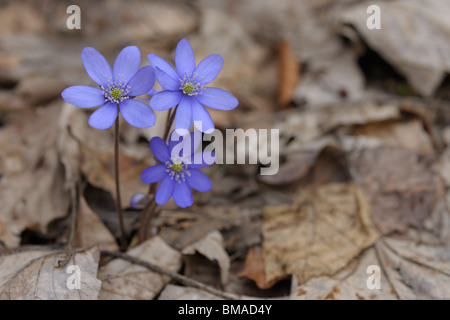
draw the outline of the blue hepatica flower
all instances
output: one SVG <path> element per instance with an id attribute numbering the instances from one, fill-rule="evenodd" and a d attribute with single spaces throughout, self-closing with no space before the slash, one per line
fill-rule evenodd
<path id="1" fill-rule="evenodd" d="M 115 121 L 119 111 L 127 122 L 135 127 L 146 128 L 154 125 L 156 118 L 152 109 L 143 102 L 133 99 L 150 91 L 154 84 L 155 80 L 155 74 L 153 66 L 148 66 L 140 68 L 141 56 L 138 48 L 134 46 L 130 46 L 123 49 L 116 58 L 114 65 L 112 70 L 105 57 L 93 48 L 89 47 L 84 48 L 81 54 L 81 58 L 85 67 L 86 71 L 92 80 L 98 84 L 99 88 L 81 85 L 69 87 L 62 92 L 62 96 L 65 101 L 80 108 L 88 108 L 102 106 L 89 117 L 89 124 L 93 127 L 99 129 L 108 129 Z"/>
<path id="2" fill-rule="evenodd" d="M 175 62 L 176 70 L 168 63 L 156 54 L 148 54 L 149 63 L 154 66 L 156 70 L 156 77 L 163 90 L 155 94 L 150 101 L 150 106 L 154 109 L 160 111 L 169 109 L 178 105 L 175 117 L 175 129 L 180 132 L 183 132 L 179 129 L 189 130 L 191 123 L 194 122 L 195 127 L 200 131 L 209 133 L 214 130 L 214 123 L 204 105 L 214 109 L 227 110 L 234 109 L 238 104 L 238 100 L 230 93 L 220 88 L 208 87 L 204 87 L 217 77 L 224 63 L 222 57 L 218 54 L 213 54 L 205 58 L 196 67 L 194 54 L 191 45 L 187 39 L 182 39 L 178 44 L 175 53 Z"/>
<path id="3" fill-rule="evenodd" d="M 215 162 L 215 157 L 213 153 L 203 152 L 194 153 L 198 146 L 201 139 L 194 139 L 194 132 L 187 136 L 189 139 L 182 138 L 180 142 L 179 135 L 173 130 L 168 146 L 160 137 L 153 137 L 150 142 L 150 147 L 154 155 L 161 163 L 150 167 L 144 170 L 141 176 L 142 180 L 147 183 L 154 183 L 161 181 L 155 196 L 156 203 L 161 205 L 167 203 L 172 196 L 177 205 L 183 208 L 193 205 L 193 198 L 191 188 L 201 192 L 209 191 L 212 187 L 212 182 L 205 174 L 197 169 L 207 167 Z"/>

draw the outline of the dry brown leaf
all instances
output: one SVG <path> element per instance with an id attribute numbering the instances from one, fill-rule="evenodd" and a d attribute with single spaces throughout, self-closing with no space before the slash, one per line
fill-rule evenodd
<path id="1" fill-rule="evenodd" d="M 230 267 L 230 260 L 228 255 L 223 246 L 223 237 L 219 231 L 216 230 L 209 233 L 203 238 L 190 245 L 183 249 L 182 254 L 185 255 L 193 255 L 197 252 L 209 259 L 211 261 L 216 261 L 220 268 L 220 273 L 221 283 L 225 284 L 228 278 L 229 271 Z"/>
<path id="2" fill-rule="evenodd" d="M 364 104 L 349 104 L 341 105 L 337 108 L 333 106 L 302 111 L 294 110 L 290 110 L 271 114 L 270 116 L 263 116 L 238 123 L 238 127 L 245 129 L 251 128 L 258 129 L 264 129 L 271 128 L 279 130 L 279 146 L 280 156 L 292 157 L 292 159 L 299 154 L 311 152 L 317 152 L 326 146 L 332 144 L 336 144 L 336 140 L 324 135 L 330 132 L 341 127 L 345 127 L 359 125 L 363 125 L 372 122 L 377 122 L 400 119 L 400 110 L 398 105 L 389 103 L 379 104 L 366 103 Z M 260 148 L 265 147 L 270 150 L 270 141 L 257 141 L 268 145 L 258 147 Z"/>
<path id="3" fill-rule="evenodd" d="M 400 117 L 400 110 L 398 105 L 390 103 L 379 104 L 367 103 L 362 104 L 348 105 L 341 106 L 338 108 L 332 106 L 319 111 L 321 126 L 326 132 L 341 126 L 349 126 L 367 124 L 365 123 L 383 121 L 397 119 Z"/>
<path id="4" fill-rule="evenodd" d="M 158 300 L 224 300 L 220 297 L 218 297 L 202 290 L 194 288 L 178 286 L 179 285 L 168 284 L 161 293 Z M 227 293 L 227 295 L 233 296 L 235 300 L 266 300 L 257 297 L 241 295 L 237 295 L 232 293 Z M 274 298 L 275 301 L 281 298 Z"/>
<path id="5" fill-rule="evenodd" d="M 255 3 L 251 1 L 240 1 L 233 4 L 234 9 L 232 13 L 241 17 L 242 22 L 259 38 L 264 39 L 275 46 L 282 38 L 290 43 L 297 59 L 308 66 L 294 95 L 294 100 L 300 103 L 306 101 L 311 105 L 349 101 L 357 101 L 362 98 L 364 89 L 363 76 L 356 62 L 356 53 L 346 48 L 336 33 L 336 26 L 330 15 L 330 11 L 336 4 L 331 1 L 308 1 L 286 0 L 281 2 L 276 0 L 267 0 L 263 2 Z"/>
<path id="6" fill-rule="evenodd" d="M 424 221 L 424 227 L 434 235 L 437 237 L 439 245 L 445 245 L 450 246 L 450 194 L 448 191 L 441 201 L 436 207 L 431 216 Z"/>
<path id="7" fill-rule="evenodd" d="M 440 108 L 433 104 L 430 104 L 420 99 L 416 98 L 405 98 L 400 102 L 399 106 L 402 112 L 407 114 L 412 115 L 417 119 L 421 121 L 424 129 L 432 145 L 433 149 L 439 152 L 443 151 L 444 145 L 444 134 L 441 134 L 441 128 L 435 125 L 435 122 L 445 122 L 439 113 L 444 108 Z"/>
<path id="8" fill-rule="evenodd" d="M 205 233 L 220 229 L 230 223 L 223 219 L 212 216 L 202 211 L 188 211 L 190 210 L 182 211 L 178 210 L 176 211 L 162 210 L 158 219 L 155 219 L 155 225 L 159 224 L 160 231 L 159 235 L 168 243 L 175 248 L 181 250 L 191 244 L 203 238 Z"/>
<path id="9" fill-rule="evenodd" d="M 434 151 L 430 137 L 424 129 L 422 122 L 418 120 L 413 120 L 402 123 L 373 123 L 364 125 L 356 129 L 354 133 L 355 135 L 360 136 L 360 135 L 374 137 L 382 139 L 385 144 L 392 145 L 397 145 L 424 155 L 431 155 Z"/>
<path id="10" fill-rule="evenodd" d="M 102 300 L 120 299 L 145 300 L 153 299 L 171 279 L 167 276 L 151 271 L 144 267 L 121 259 L 115 259 L 99 269 L 98 277 L 102 280 L 102 285 L 99 297 Z M 159 266 L 173 272 L 178 272 L 181 267 L 181 254 L 167 245 L 160 237 L 155 237 L 144 242 L 130 250 L 128 254 L 148 262 Z"/>
<path id="11" fill-rule="evenodd" d="M 332 300 L 391 300 L 397 298 L 388 280 L 385 275 L 381 273 L 380 283 L 381 289 L 369 289 L 367 285 L 367 280 L 374 273 L 367 273 L 367 268 L 372 265 L 380 265 L 374 248 L 370 248 L 364 252 L 358 258 L 337 274 L 332 277 L 324 276 L 311 279 L 300 286 L 294 276 L 292 286 L 291 299 L 296 300 L 321 300 L 325 299 Z"/>
<path id="12" fill-rule="evenodd" d="M 263 249 L 266 278 L 267 282 L 294 274 L 301 284 L 313 277 L 324 275 L 331 275 L 343 268 L 358 254 L 376 241 L 379 235 L 370 221 L 370 208 L 366 200 L 358 188 L 352 184 L 337 183 L 325 185 L 315 189 L 304 189 L 299 192 L 294 200 L 294 204 L 265 208 L 263 230 Z"/>
<path id="13" fill-rule="evenodd" d="M 97 244 L 100 250 L 106 250 L 115 251 L 119 249 L 115 239 L 109 230 L 105 226 L 96 214 L 92 210 L 87 203 L 83 196 L 81 197 L 79 203 L 79 209 L 77 215 L 77 221 L 73 247 L 90 247 Z"/>
<path id="14" fill-rule="evenodd" d="M 333 277 L 324 277 L 314 278 L 301 285 L 294 283 L 292 287 L 291 299 L 321 299 L 344 300 L 386 300 L 399 299 L 403 300 L 432 299 L 448 299 L 450 285 L 450 251 L 448 246 L 441 246 L 420 244 L 410 239 L 401 240 L 388 237 L 384 237 L 376 243 L 374 247 L 367 250 L 350 265 Z M 380 268 L 380 289 L 371 289 L 367 286 L 368 282 L 374 283 L 368 278 L 374 275 L 373 271 L 368 271 L 369 266 L 376 266 Z"/>
<path id="15" fill-rule="evenodd" d="M 224 300 L 221 298 L 213 295 L 201 290 L 189 287 L 185 287 L 169 284 L 163 289 L 157 300 Z"/>
<path id="16" fill-rule="evenodd" d="M 285 41 L 281 41 L 279 48 L 279 67 L 278 79 L 279 77 L 278 86 L 278 101 L 279 105 L 282 109 L 286 108 L 287 104 L 292 101 L 293 95 L 296 88 L 300 79 L 300 63 L 294 55 L 291 47 L 289 43 Z"/>
<path id="17" fill-rule="evenodd" d="M 381 265 L 385 271 L 388 278 L 397 296 L 401 299 L 411 300 L 424 299 L 448 299 L 450 296 L 450 248 L 447 246 L 433 246 L 422 244 L 418 244 L 414 241 L 398 240 L 387 238 L 377 243 L 376 247 Z"/>
<path id="18" fill-rule="evenodd" d="M 46 22 L 42 12 L 31 5 L 24 5 L 21 3 L 10 3 L 2 8 L 2 12 L 0 14 L 0 34 L 4 35 L 11 34 L 20 30 L 21 32 L 28 33 L 39 33 L 44 31 Z"/>
<path id="19" fill-rule="evenodd" d="M 438 158 L 434 164 L 433 165 L 433 170 L 440 175 L 440 176 L 443 180 L 445 182 L 446 186 L 450 186 L 450 149 L 447 148 Z"/>
<path id="20" fill-rule="evenodd" d="M 246 259 L 244 269 L 237 275 L 240 277 L 245 277 L 254 281 L 258 288 L 263 289 L 267 289 L 273 286 L 277 281 L 275 280 L 268 283 L 265 280 L 265 276 L 263 254 L 261 247 L 251 247 L 248 252 Z"/>
<path id="21" fill-rule="evenodd" d="M 0 300 L 96 300 L 99 294 L 101 283 L 96 277 L 100 255 L 98 248 L 94 247 L 90 249 L 76 252 L 70 259 L 65 266 L 59 267 L 60 263 L 65 261 L 67 257 L 67 252 L 44 250 L 23 251 L 18 253 L 6 255 L 0 255 Z M 75 268 L 72 270 L 69 266 L 75 266 L 79 268 L 80 274 L 79 283 L 75 278 Z M 69 284 L 76 286 L 71 290 Z M 78 283 L 80 285 L 80 289 L 75 288 Z"/>
<path id="22" fill-rule="evenodd" d="M 443 184 L 440 178 L 428 169 L 419 161 L 418 157 L 414 152 L 396 147 L 388 146 L 383 146 L 378 148 L 368 149 L 354 154 L 351 158 L 352 173 L 358 184 L 369 197 L 373 212 L 373 220 L 382 233 L 387 234 L 395 230 L 404 232 L 408 226 L 414 226 L 420 228 L 424 219 L 430 215 L 438 201 L 443 194 Z"/>
<path id="23" fill-rule="evenodd" d="M 69 194 L 64 182 L 64 171 L 60 164 L 55 146 L 57 135 L 57 120 L 59 113 L 59 104 L 55 104 L 32 114 L 25 114 L 15 117 L 5 126 L 0 129 L 0 144 L 2 148 L 0 155 L 0 201 L 1 205 L 0 212 L 0 239 L 8 247 L 14 247 L 19 245 L 21 232 L 27 228 L 45 234 L 49 223 L 55 219 L 63 217 L 67 214 L 69 206 Z"/>
<path id="24" fill-rule="evenodd" d="M 355 53 L 348 49 L 342 49 L 328 57 L 319 58 L 311 61 L 310 71 L 302 77 L 302 81 L 294 93 L 294 100 L 301 104 L 307 103 L 308 105 L 320 107 L 348 102 L 358 102 L 363 101 L 364 95 L 364 84 L 363 75 L 356 62 Z"/>
<path id="25" fill-rule="evenodd" d="M 372 30 L 367 27 L 367 20 L 369 16 L 366 12 L 368 4 L 356 2 L 339 13 L 341 21 L 353 25 L 372 49 L 382 56 L 407 78 L 419 93 L 426 96 L 431 95 L 441 82 L 446 72 L 450 72 L 450 45 L 447 40 L 450 33 L 450 25 L 447 20 L 450 13 L 450 5 L 447 1 L 437 0 L 397 0 L 393 1 L 372 1 L 370 5 L 379 5 L 381 12 L 381 30 Z"/>
<path id="26" fill-rule="evenodd" d="M 284 164 L 280 165 L 279 169 L 277 173 L 273 175 L 269 175 L 259 176 L 258 179 L 263 182 L 275 186 L 288 184 L 297 181 L 301 178 L 307 174 L 314 164 L 319 153 L 320 153 L 320 149 L 314 152 L 302 153 L 290 159 Z"/>
<path id="27" fill-rule="evenodd" d="M 41 76 L 37 75 L 33 75 L 25 78 L 20 81 L 18 86 L 15 89 L 15 93 L 18 97 L 22 98 L 26 105 L 38 105 L 46 103 L 59 96 L 66 86 L 59 79 L 52 77 Z"/>

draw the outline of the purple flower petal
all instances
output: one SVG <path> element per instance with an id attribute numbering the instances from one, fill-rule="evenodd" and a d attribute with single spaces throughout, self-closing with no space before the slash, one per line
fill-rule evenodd
<path id="1" fill-rule="evenodd" d="M 82 108 L 87 108 L 94 107 L 105 104 L 105 98 L 103 94 L 101 89 L 88 86 L 80 85 L 78 86 L 72 86 L 65 89 L 61 94 L 64 100 L 69 103 L 75 106 Z"/>
<path id="2" fill-rule="evenodd" d="M 180 91 L 174 91 L 164 90 L 155 94 L 150 100 L 150 106 L 154 109 L 158 111 L 163 111 L 174 107 L 179 104 L 181 99 L 183 95 Z"/>
<path id="3" fill-rule="evenodd" d="M 215 155 L 213 152 L 198 152 L 193 155 L 190 159 L 191 163 L 188 168 L 191 169 L 199 169 L 207 167 L 215 163 L 216 160 Z"/>
<path id="4" fill-rule="evenodd" d="M 237 99 L 229 92 L 219 88 L 212 87 L 208 87 L 203 89 L 202 93 L 196 96 L 197 101 L 206 106 L 214 109 L 225 110 L 230 110 L 235 108 L 239 103 Z"/>
<path id="5" fill-rule="evenodd" d="M 114 80 L 118 82 L 121 80 L 128 82 L 139 69 L 141 57 L 139 49 L 135 46 L 128 46 L 123 49 L 119 54 L 116 59 L 114 64 L 113 69 Z"/>
<path id="6" fill-rule="evenodd" d="M 192 193 L 189 187 L 186 182 L 183 182 L 179 183 L 174 183 L 173 197 L 175 202 L 178 206 L 183 208 L 191 206 L 193 203 L 193 198 Z"/>
<path id="7" fill-rule="evenodd" d="M 137 96 L 142 95 L 150 91 L 153 86 L 155 82 L 155 72 L 153 66 L 145 66 L 135 73 L 129 81 L 128 84 L 131 88 L 130 92 L 127 94 L 130 96 Z"/>
<path id="8" fill-rule="evenodd" d="M 179 90 L 180 86 L 180 84 L 178 80 L 173 78 L 163 71 L 157 67 L 156 66 L 155 71 L 156 77 L 158 81 L 158 82 L 162 87 L 163 89 L 168 90 L 174 91 Z"/>
<path id="9" fill-rule="evenodd" d="M 166 172 L 167 168 L 164 164 L 158 164 L 147 168 L 142 172 L 141 176 L 141 180 L 146 183 L 154 183 L 159 181 L 163 179 L 168 175 L 167 170 Z"/>
<path id="10" fill-rule="evenodd" d="M 190 170 L 190 175 L 187 176 L 186 180 L 189 186 L 194 189 L 201 192 L 205 192 L 211 190 L 213 185 L 211 181 L 207 175 L 200 171 L 196 170 Z"/>
<path id="11" fill-rule="evenodd" d="M 151 96 L 152 96 L 159 92 L 159 91 L 153 88 L 151 90 L 146 93 Z"/>
<path id="12" fill-rule="evenodd" d="M 205 85 L 213 81 L 217 77 L 223 67 L 224 61 L 220 54 L 212 54 L 201 61 L 196 67 L 194 72 L 198 74 L 201 84 Z"/>
<path id="13" fill-rule="evenodd" d="M 168 147 L 164 141 L 164 140 L 159 137 L 153 137 L 150 142 L 150 147 L 154 156 L 161 162 L 164 163 L 168 161 L 169 161 L 170 155 Z"/>
<path id="14" fill-rule="evenodd" d="M 178 44 L 175 53 L 175 63 L 178 74 L 180 78 L 183 78 L 185 72 L 189 74 L 193 73 L 195 66 L 195 58 L 194 53 L 190 44 L 187 39 L 182 39 Z"/>
<path id="15" fill-rule="evenodd" d="M 154 125 L 156 121 L 156 117 L 152 109 L 146 104 L 140 101 L 132 99 L 127 99 L 122 101 L 119 105 L 121 114 L 128 123 L 135 127 L 142 128 L 146 128 L 150 127 Z"/>
<path id="16" fill-rule="evenodd" d="M 90 126 L 99 129 L 106 129 L 112 126 L 116 120 L 118 111 L 116 103 L 108 103 L 101 107 L 94 112 L 89 118 L 88 122 Z"/>
<path id="17" fill-rule="evenodd" d="M 174 122 L 175 124 L 175 129 L 177 133 L 182 135 L 188 131 L 192 122 L 192 115 L 191 98 L 186 96 L 183 96 L 177 108 Z"/>
<path id="18" fill-rule="evenodd" d="M 171 65 L 159 56 L 155 54 L 149 54 L 148 57 L 150 64 L 160 69 L 164 72 L 169 76 L 175 80 L 178 80 L 179 77 L 177 73 Z"/>
<path id="19" fill-rule="evenodd" d="M 113 75 L 112 70 L 110 66 L 104 57 L 95 48 L 87 47 L 83 49 L 81 54 L 81 58 L 85 67 L 86 71 L 92 80 L 98 84 L 102 86 L 106 87 L 109 81 L 113 80 Z"/>
<path id="20" fill-rule="evenodd" d="M 169 176 L 166 176 L 162 181 L 159 186 L 156 193 L 155 198 L 157 204 L 162 205 L 168 202 L 168 201 L 172 195 L 174 189 L 175 183 L 173 179 Z"/>
<path id="21" fill-rule="evenodd" d="M 209 113 L 205 108 L 204 106 L 194 99 L 193 98 L 191 102 L 192 110 L 192 118 L 196 129 L 202 132 L 208 133 L 212 133 L 214 130 L 214 124 L 211 117 Z"/>

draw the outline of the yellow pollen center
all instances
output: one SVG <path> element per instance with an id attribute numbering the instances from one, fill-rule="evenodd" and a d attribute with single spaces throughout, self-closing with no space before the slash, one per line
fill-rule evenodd
<path id="1" fill-rule="evenodd" d="M 174 165 L 173 163 L 172 169 L 178 172 L 179 170 L 180 172 L 183 168 L 183 165 L 180 163 L 175 163 Z"/>
<path id="2" fill-rule="evenodd" d="M 183 88 L 183 92 L 187 94 L 192 93 L 193 89 L 194 91 L 194 87 L 193 84 L 190 82 L 188 82 Z"/>
<path id="3" fill-rule="evenodd" d="M 117 88 L 113 88 L 111 91 L 111 95 L 114 99 L 118 99 L 121 98 L 123 93 L 121 89 Z"/>

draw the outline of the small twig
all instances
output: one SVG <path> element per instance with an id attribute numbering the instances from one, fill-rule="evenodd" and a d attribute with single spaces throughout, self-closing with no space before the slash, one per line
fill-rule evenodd
<path id="1" fill-rule="evenodd" d="M 117 118 L 115 122 L 115 129 L 114 152 L 114 163 L 115 175 L 116 197 L 116 202 L 117 212 L 119 220 L 120 232 L 120 238 L 121 250 L 125 250 L 127 246 L 127 243 L 125 231 L 123 219 L 123 215 L 121 203 L 120 185 L 119 172 L 119 118 Z M 119 106 L 116 107 L 119 108 Z"/>
<path id="2" fill-rule="evenodd" d="M 47 251 L 61 250 L 53 245 L 52 246 L 46 245 L 22 245 L 24 246 L 16 247 L 17 248 L 4 249 L 0 250 L 0 257 L 3 256 L 21 253 L 23 252 L 32 251 L 43 250 Z"/>
<path id="3" fill-rule="evenodd" d="M 160 267 L 156 265 L 132 256 L 119 252 L 115 252 L 102 250 L 100 254 L 107 255 L 126 260 L 132 263 L 140 265 L 150 270 L 161 274 L 166 275 L 175 280 L 183 284 L 183 285 L 202 290 L 218 297 L 228 300 L 234 300 L 237 298 L 231 295 L 215 289 L 209 286 L 187 277 L 173 272 Z"/>

